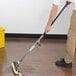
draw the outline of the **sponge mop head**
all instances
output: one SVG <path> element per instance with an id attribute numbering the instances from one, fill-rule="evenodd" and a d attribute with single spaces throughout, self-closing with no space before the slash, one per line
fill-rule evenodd
<path id="1" fill-rule="evenodd" d="M 21 74 L 18 70 L 18 63 L 17 62 L 13 62 L 11 63 L 12 67 L 12 70 L 14 74 L 14 76 L 21 76 Z"/>

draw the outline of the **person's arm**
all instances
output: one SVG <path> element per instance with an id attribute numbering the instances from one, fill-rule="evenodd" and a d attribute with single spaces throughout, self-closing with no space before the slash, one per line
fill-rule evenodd
<path id="1" fill-rule="evenodd" d="M 51 24 L 53 20 L 57 13 L 58 9 L 58 5 L 53 4 L 52 9 L 50 13 L 50 14 L 47 24 L 45 28 L 45 33 L 49 32 L 51 27 Z"/>

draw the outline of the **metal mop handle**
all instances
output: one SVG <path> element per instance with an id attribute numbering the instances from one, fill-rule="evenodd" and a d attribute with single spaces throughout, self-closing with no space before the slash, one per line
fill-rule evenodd
<path id="1" fill-rule="evenodd" d="M 30 49 L 31 52 L 37 44 L 40 45 L 40 41 L 44 36 L 44 35 L 43 33 L 40 37 L 34 44 Z"/>
<path id="2" fill-rule="evenodd" d="M 23 60 L 27 53 L 28 53 L 34 49 L 37 44 L 40 45 L 40 41 L 45 35 L 45 33 L 40 36 L 40 37 L 33 45 L 25 55 L 24 53 L 24 56 L 20 59 L 22 60 L 18 61 L 18 64 L 20 64 Z M 66 1 L 66 4 L 64 6 L 55 18 L 52 22 L 51 26 L 52 24 L 53 26 L 53 24 L 57 19 L 65 8 L 66 7 L 72 3 L 68 1 Z"/>
<path id="3" fill-rule="evenodd" d="M 53 21 L 52 21 L 51 25 L 53 25 L 53 24 L 57 19 L 66 7 L 72 3 L 68 1 L 66 1 L 66 3 L 59 13 L 57 15 Z"/>
<path id="4" fill-rule="evenodd" d="M 24 56 L 20 59 L 22 60 L 18 61 L 18 65 L 19 64 L 22 62 L 26 55 L 27 54 L 32 51 L 35 47 L 36 45 L 40 45 L 40 40 L 44 37 L 45 33 L 41 35 L 38 39 L 29 50 L 29 52 L 28 50 L 26 54 L 24 54 Z"/>

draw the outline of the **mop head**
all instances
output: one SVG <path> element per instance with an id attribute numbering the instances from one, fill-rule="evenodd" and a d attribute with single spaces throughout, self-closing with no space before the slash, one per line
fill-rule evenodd
<path id="1" fill-rule="evenodd" d="M 19 70 L 18 69 L 19 66 L 17 62 L 12 62 L 11 65 L 12 65 L 12 69 L 14 76 L 22 76 Z"/>

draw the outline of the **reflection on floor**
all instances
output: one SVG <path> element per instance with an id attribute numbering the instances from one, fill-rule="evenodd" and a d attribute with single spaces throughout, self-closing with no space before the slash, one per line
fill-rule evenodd
<path id="1" fill-rule="evenodd" d="M 76 76 L 76 62 L 75 60 L 76 56 L 75 56 L 73 64 L 73 68 L 71 69 L 67 69 L 59 67 L 58 68 L 55 64 L 55 61 L 64 56 L 66 52 L 66 40 L 50 39 L 42 39 L 41 42 L 42 43 L 41 46 L 37 46 L 28 54 L 27 54 L 25 58 L 21 64 L 19 70 L 20 68 L 20 70 L 23 75 L 24 76 Z M 23 55 L 28 51 L 29 51 L 29 49 L 34 43 L 37 39 L 31 38 L 21 38 L 23 39 L 19 38 L 21 39 L 17 38 L 6 38 L 5 44 L 5 48 L 0 48 L 0 76 L 14 76 L 11 69 L 11 63 L 12 61 L 16 61 L 20 60 Z"/>

